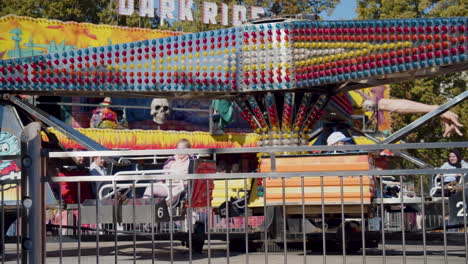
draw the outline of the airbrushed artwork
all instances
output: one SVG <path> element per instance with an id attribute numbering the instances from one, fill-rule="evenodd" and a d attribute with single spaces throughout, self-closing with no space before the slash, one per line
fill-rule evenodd
<path id="1" fill-rule="evenodd" d="M 145 34 L 143 40 L 124 43 L 113 42 L 105 46 L 84 48 L 22 58 L 0 61 L 0 90 L 9 91 L 22 87 L 26 91 L 52 91 L 57 95 L 74 91 L 100 90 L 105 94 L 126 94 L 136 96 L 148 96 L 148 92 L 168 96 L 186 94 L 188 98 L 229 97 L 230 93 L 244 93 L 258 91 L 281 91 L 307 88 L 312 90 L 328 85 L 347 82 L 357 83 L 370 78 L 390 78 L 394 74 L 421 70 L 436 66 L 454 66 L 465 62 L 467 58 L 464 43 L 467 18 L 460 17 L 447 19 L 414 19 L 370 21 L 365 20 L 347 21 L 289 21 L 252 25 L 165 37 L 149 39 Z"/>
<path id="2" fill-rule="evenodd" d="M 186 30 L 191 32 L 168 31 L 37 19 L 10 15 L 0 18 L 0 157 L 0 175 L 2 214 L 0 227 L 10 226 L 6 236 L 0 238 L 0 253 L 18 261 L 21 243 L 22 260 L 49 262 L 54 258 L 95 258 L 107 262 L 129 261 L 133 249 L 133 262 L 175 260 L 182 261 L 215 257 L 222 263 L 225 255 L 237 263 L 269 259 L 268 251 L 284 252 L 285 262 L 291 246 L 304 249 L 290 260 L 325 259 L 332 248 L 346 257 L 366 261 L 366 254 L 397 259 L 401 237 L 404 260 L 420 255 L 405 249 L 405 242 L 423 237 L 425 258 L 441 257 L 442 253 L 458 259 L 468 252 L 468 246 L 448 250 L 446 229 L 458 228 L 466 206 L 464 198 L 466 164 L 460 151 L 451 150 L 440 170 L 435 168 L 444 149 L 466 147 L 460 108 L 468 96 L 462 78 L 468 68 L 468 17 L 461 15 L 438 18 L 429 14 L 420 18 L 400 18 L 394 15 L 381 15 L 389 19 L 373 19 L 361 14 L 354 20 L 320 20 L 321 10 L 310 13 L 312 5 L 329 1 L 271 1 L 269 5 L 275 12 L 249 5 L 268 5 L 261 1 L 117 0 L 107 2 L 87 0 L 99 10 L 95 20 L 80 17 L 79 21 L 89 21 Z M 444 241 L 444 252 L 426 254 L 426 241 Z M 288 4 L 304 9 L 302 14 L 278 17 L 272 14 L 285 14 Z M 449 216 L 444 199 L 454 193 L 450 208 L 458 214 Z M 420 84 L 418 80 L 435 77 L 453 82 L 448 84 L 443 81 Z M 393 114 L 421 114 L 408 117 L 407 125 Z M 62 247 L 63 242 L 76 240 L 79 247 Z M 437 142 L 422 141 L 430 132 Z M 442 246 L 430 243 L 432 253 Z M 191 253 L 181 253 L 180 247 L 188 247 Z M 101 251 L 100 241 L 106 244 L 107 251 Z M 17 254 L 11 253 L 16 241 Z M 430 214 L 434 222 L 424 220 Z M 356 1 L 362 6 L 370 1 Z M 164 247 L 160 240 L 170 240 Z M 441 140 L 442 136 L 456 139 Z"/>
<path id="3" fill-rule="evenodd" d="M 21 170 L 14 160 L 3 160 L 2 156 L 16 155 L 20 153 L 20 143 L 16 137 L 10 133 L 3 130 L 0 134 L 0 181 L 16 180 L 21 178 Z M 16 200 L 17 184 L 2 184 L 0 189 L 3 193 L 4 200 L 6 201 Z M 0 202 L 3 202 L 1 197 Z"/>
<path id="4" fill-rule="evenodd" d="M 44 26 L 30 32 L 45 31 L 38 36 L 49 38 L 49 45 L 62 42 L 60 52 L 44 54 L 45 50 L 34 48 L 23 48 L 20 44 L 23 38 L 32 38 L 31 32 L 21 36 L 19 25 L 34 25 L 28 18 L 6 17 L 1 20 L 3 27 L 9 28 L 14 41 L 7 41 L 11 48 L 3 53 L 13 57 L 22 52 L 39 52 L 37 56 L 0 61 L 0 90 L 13 91 L 21 87 L 25 93 L 51 93 L 57 95 L 73 92 L 82 93 L 93 90 L 105 95 L 151 96 L 157 94 L 163 97 L 176 97 L 183 94 L 185 98 L 233 98 L 234 94 L 246 94 L 236 97 L 237 104 L 250 106 L 241 108 L 241 112 L 254 131 L 273 131 L 274 135 L 267 135 L 266 143 L 291 142 L 302 145 L 306 135 L 321 115 L 321 111 L 330 98 L 323 94 L 314 105 L 307 105 L 294 116 L 291 106 L 292 100 L 282 104 L 282 98 L 268 92 L 294 91 L 299 89 L 318 90 L 341 83 L 349 83 L 358 86 L 368 79 L 395 81 L 394 76 L 419 71 L 423 74 L 431 74 L 430 67 L 443 67 L 446 72 L 455 70 L 467 60 L 465 45 L 466 17 L 423 19 L 333 21 L 288 21 L 249 25 L 205 32 L 182 34 L 174 32 L 149 31 L 143 38 L 139 30 L 89 25 L 81 27 L 73 23 L 44 21 Z M 330 99 L 352 112 L 351 102 L 340 94 Z M 261 100 L 269 112 L 263 123 L 254 100 Z M 54 40 L 59 32 L 66 36 L 70 31 L 70 40 Z M 368 119 L 384 122 L 382 112 Z M 261 92 L 265 98 L 252 98 L 250 92 Z M 107 46 L 93 47 L 93 39 Z M 143 40 L 131 42 L 132 35 Z M 285 106 L 284 110 L 276 109 L 278 103 Z M 88 38 L 87 47 L 83 47 L 83 40 Z M 123 38 L 122 31 L 130 33 Z M 75 33 L 82 34 L 82 38 L 77 38 Z M 288 100 L 296 96 L 289 94 Z M 366 100 L 369 107 L 371 100 Z"/>
<path id="5" fill-rule="evenodd" d="M 82 48 L 95 47 L 126 42 L 171 36 L 181 34 L 181 32 L 122 27 L 106 25 L 98 25 L 86 23 L 66 22 L 55 20 L 39 19 L 10 15 L 0 18 L 0 31 L 2 34 L 0 37 L 0 59 L 17 58 L 31 56 L 41 55 L 49 53 L 70 51 Z"/>
<path id="6" fill-rule="evenodd" d="M 2 155 L 3 156 L 15 155 L 19 154 L 20 150 L 20 145 L 18 139 L 13 135 L 7 132 L 3 131 L 0 134 L 0 159 Z M 0 160 L 0 178 L 1 180 L 17 178 L 20 177 L 20 170 L 14 161 L 10 160 Z"/>
<path id="7" fill-rule="evenodd" d="M 349 96 L 351 100 L 355 106 L 355 114 L 364 114 L 367 118 L 366 123 L 366 127 L 375 131 L 383 132 L 387 134 L 390 133 L 391 125 L 391 120 L 389 112 L 385 112 L 380 110 L 375 107 L 376 102 L 383 98 L 390 99 L 390 85 L 383 85 L 349 92 Z"/>

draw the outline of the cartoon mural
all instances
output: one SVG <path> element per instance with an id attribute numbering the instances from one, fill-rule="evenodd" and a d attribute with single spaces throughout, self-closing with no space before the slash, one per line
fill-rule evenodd
<path id="1" fill-rule="evenodd" d="M 39 19 L 10 15 L 0 18 L 0 59 L 6 59 L 45 54 L 55 52 L 67 51 L 76 49 L 101 46 L 135 41 L 149 39 L 161 38 L 181 34 L 181 32 L 122 27 L 106 25 L 98 25 L 86 23 L 68 22 L 64 22 L 56 20 Z M 90 110 L 75 106 L 71 108 L 72 115 L 72 119 L 68 120 L 70 124 L 75 124 L 79 126 L 88 127 L 82 124 L 90 124 L 91 114 Z M 71 102 L 82 103 L 93 103 L 91 98 L 87 98 L 82 102 L 77 98 L 73 98 Z M 127 104 L 126 100 L 121 100 L 121 104 Z M 137 105 L 144 105 L 140 101 Z"/>
<path id="2" fill-rule="evenodd" d="M 3 131 L 4 132 L 0 132 L 0 159 L 2 156 L 15 155 L 20 154 L 20 147 L 18 139 L 13 135 L 7 132 Z M 1 181 L 7 180 L 18 179 L 21 177 L 20 169 L 17 165 L 14 160 L 0 160 L 0 178 Z M 7 184 L 2 186 L 2 190 L 5 191 L 11 189 L 17 185 Z M 9 196 L 7 191 L 5 197 Z"/>
<path id="3" fill-rule="evenodd" d="M 380 99 L 384 98 L 389 99 L 390 95 L 390 87 L 387 85 L 383 85 L 349 92 L 348 95 L 354 106 L 355 111 L 354 112 L 355 115 L 364 115 L 368 118 L 365 127 L 369 130 L 371 130 L 376 132 L 380 132 L 384 134 L 389 134 L 391 126 L 391 117 L 389 112 L 380 111 L 373 107 Z"/>
<path id="4" fill-rule="evenodd" d="M 159 38 L 181 34 L 181 32 L 167 31 L 113 26 L 107 25 L 98 25 L 86 23 L 66 22 L 55 20 L 38 19 L 27 17 L 10 15 L 0 18 L 0 59 L 15 58 L 76 49 L 91 47 L 95 47 L 107 45 L 149 39 Z"/>
<path id="5" fill-rule="evenodd" d="M 116 44 L 147 39 L 159 38 L 181 34 L 181 32 L 122 27 L 106 25 L 98 25 L 86 23 L 66 22 L 10 15 L 0 18 L 0 59 L 16 58 L 82 48 L 103 46 L 112 43 Z M 192 131 L 199 130 L 208 130 L 208 109 L 211 101 L 196 101 L 174 100 L 170 103 L 172 108 L 183 108 L 206 109 L 206 112 L 196 111 L 173 111 L 167 123 L 160 129 L 169 130 L 183 129 Z M 147 105 L 149 109 L 133 109 L 127 108 L 125 118 L 129 123 L 129 128 L 155 129 L 156 125 L 153 121 L 150 112 L 151 99 L 121 98 L 111 98 L 115 105 Z M 94 107 L 72 106 L 71 110 L 72 114 L 69 123 L 76 128 L 85 128 L 90 127 Z M 72 102 L 76 103 L 93 104 L 102 102 L 102 98 L 73 98 Z M 112 123 L 104 122 L 108 125 Z M 114 111 L 119 110 L 115 107 Z"/>

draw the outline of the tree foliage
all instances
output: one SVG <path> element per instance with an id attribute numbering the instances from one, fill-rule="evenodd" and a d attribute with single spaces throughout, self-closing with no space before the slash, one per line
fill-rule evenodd
<path id="1" fill-rule="evenodd" d="M 37 18 L 54 19 L 65 21 L 85 22 L 97 24 L 105 24 L 134 27 L 144 27 L 148 28 L 153 27 L 155 19 L 146 17 L 140 18 L 136 13 L 131 16 L 123 16 L 117 14 L 117 0 L 62 0 L 58 1 L 54 0 L 0 0 L 0 16 L 12 14 Z"/>
<path id="2" fill-rule="evenodd" d="M 466 1 L 460 0 L 358 0 L 357 12 L 360 19 L 381 19 L 404 18 L 437 17 L 466 16 L 468 13 L 466 5 Z M 467 88 L 468 75 L 466 71 L 461 73 L 455 73 L 436 77 L 398 83 L 391 85 L 391 97 L 397 98 L 407 99 L 432 105 L 439 105 L 444 103 L 466 90 Z M 463 136 L 456 135 L 449 138 L 442 138 L 443 132 L 443 126 L 439 119 L 435 119 L 403 139 L 405 142 L 433 142 L 456 141 L 466 141 L 466 137 L 468 124 L 468 102 L 466 101 L 451 110 L 460 116 L 460 122 L 465 125 L 462 129 Z M 436 167 L 440 166 L 446 160 L 448 153 L 448 149 L 422 149 L 409 151 L 410 153 L 419 158 Z M 422 115 L 402 115 L 392 114 L 392 127 L 395 132 L 420 117 Z M 403 161 L 396 164 L 401 167 L 409 167 L 409 163 Z"/>
<path id="3" fill-rule="evenodd" d="M 13 1 L 9 0 L 0 0 L 0 16 L 11 14 L 13 14 L 38 18 L 55 19 L 67 21 L 98 23 L 99 21 L 98 16 L 99 10 L 103 7 L 102 2 L 104 1 L 96 0 L 63 0 L 59 1 L 47 0 L 17 0 Z"/>
<path id="4" fill-rule="evenodd" d="M 194 6 L 193 13 L 194 21 L 166 21 L 161 27 L 159 18 L 155 8 L 155 18 L 139 17 L 136 13 L 131 16 L 117 15 L 117 0 L 63 0 L 59 1 L 53 0 L 0 0 L 0 16 L 12 14 L 37 18 L 55 19 L 65 21 L 87 22 L 98 24 L 106 24 L 123 26 L 166 29 L 167 30 L 176 30 L 188 32 L 194 32 L 217 29 L 227 27 L 220 24 L 219 10 L 217 19 L 218 25 L 207 25 L 202 23 L 202 13 L 201 9 L 203 0 L 194 0 Z M 301 13 L 307 13 L 316 14 L 319 19 L 321 14 L 331 14 L 340 0 L 275 0 L 271 1 L 251 0 L 210 0 L 210 2 L 217 2 L 219 9 L 222 2 L 230 6 L 234 4 L 240 4 L 248 6 L 261 6 L 266 8 L 271 13 L 278 15 L 293 15 Z M 232 13 L 230 8 L 229 13 L 229 19 L 231 20 Z"/>
<path id="5" fill-rule="evenodd" d="M 359 19 L 380 19 L 403 18 L 434 17 L 442 17 L 465 16 L 468 14 L 466 3 L 464 0 L 357 0 L 357 11 Z"/>
<path id="6" fill-rule="evenodd" d="M 302 13 L 303 14 L 311 14 L 315 15 L 317 20 L 321 19 L 323 14 L 331 15 L 338 4 L 339 4 L 340 0 L 298 0 L 294 1 L 284 0 L 275 0 L 271 5 L 271 12 L 276 15 L 293 15 Z"/>

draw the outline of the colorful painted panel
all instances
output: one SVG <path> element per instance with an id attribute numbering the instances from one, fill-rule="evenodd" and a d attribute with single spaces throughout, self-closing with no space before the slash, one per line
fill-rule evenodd
<path id="1" fill-rule="evenodd" d="M 351 21 L 291 21 L 253 25 L 153 39 L 148 36 L 133 42 L 115 43 L 102 47 L 84 48 L 19 59 L 0 61 L 0 90 L 5 91 L 19 91 L 39 94 L 44 91 L 48 93 L 89 95 L 89 91 L 98 91 L 104 94 L 151 96 L 158 94 L 168 96 L 189 92 L 192 97 L 202 97 L 227 96 L 239 92 L 323 87 L 328 84 L 336 84 L 352 81 L 387 78 L 390 74 L 405 73 L 437 66 L 451 66 L 465 63 L 468 59 L 466 45 L 468 39 L 465 35 L 468 17 L 449 18 L 373 20 Z M 19 31 L 14 30 L 13 33 L 18 42 Z"/>
<path id="2" fill-rule="evenodd" d="M 11 15 L 0 18 L 0 59 L 4 59 L 26 57 L 58 52 L 64 52 L 83 48 L 96 47 L 114 44 L 166 37 L 181 34 L 180 32 L 156 30 L 137 28 L 120 27 L 107 25 L 98 25 L 86 23 L 66 22 L 55 20 L 39 19 Z"/>
<path id="3" fill-rule="evenodd" d="M 20 191 L 17 185 L 21 177 L 21 163 L 20 158 L 4 158 L 4 156 L 20 155 L 20 143 L 21 133 L 23 129 L 22 125 L 14 108 L 9 105 L 0 105 L 0 181 L 1 183 L 0 188 L 3 192 L 4 197 L 5 198 L 0 197 L 0 201 L 4 198 L 3 204 L 6 205 L 14 205 L 17 195 L 22 195 L 16 192 Z"/>
<path id="4" fill-rule="evenodd" d="M 378 103 L 379 100 L 384 98 L 389 100 L 390 96 L 390 85 L 383 85 L 349 92 L 349 97 L 353 104 L 355 110 L 353 114 L 358 115 L 365 115 L 367 118 L 366 122 L 365 127 L 374 131 L 390 133 L 391 123 L 391 116 L 389 112 L 379 111 L 376 112 L 368 106 L 373 103 Z"/>
<path id="5" fill-rule="evenodd" d="M 193 148 L 225 148 L 248 147 L 255 147 L 259 137 L 257 134 L 229 134 L 217 136 L 212 135 L 208 132 L 167 131 L 157 130 L 123 130 L 101 129 L 79 129 L 77 130 L 100 144 L 110 149 L 168 149 L 175 148 L 178 141 L 183 138 L 190 140 Z M 67 148 L 82 148 L 79 144 L 69 139 L 64 135 L 54 129 L 48 129 L 55 134 L 62 145 Z M 43 139 L 47 141 L 47 137 L 43 133 Z"/>

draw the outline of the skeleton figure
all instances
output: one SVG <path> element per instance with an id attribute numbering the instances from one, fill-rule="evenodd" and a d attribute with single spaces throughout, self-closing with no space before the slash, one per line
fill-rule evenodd
<path id="1" fill-rule="evenodd" d="M 169 102 L 167 99 L 163 98 L 156 98 L 152 100 L 151 107 L 151 111 L 150 113 L 153 118 L 154 122 L 155 122 L 160 125 L 165 123 L 166 120 L 169 115 L 171 110 L 170 109 Z"/>

